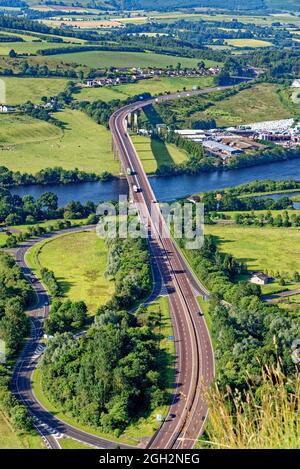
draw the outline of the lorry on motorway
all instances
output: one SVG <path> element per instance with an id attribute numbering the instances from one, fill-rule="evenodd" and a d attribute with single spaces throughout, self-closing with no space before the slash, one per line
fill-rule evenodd
<path id="1" fill-rule="evenodd" d="M 139 193 L 140 189 L 137 185 L 133 185 L 132 187 L 133 191 L 137 193 L 138 191 Z"/>
<path id="2" fill-rule="evenodd" d="M 131 168 L 128 167 L 126 171 L 127 173 L 127 175 L 132 175 L 132 173 Z"/>

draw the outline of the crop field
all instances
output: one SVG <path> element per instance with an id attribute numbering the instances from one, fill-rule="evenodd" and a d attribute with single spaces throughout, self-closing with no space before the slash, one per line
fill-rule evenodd
<path id="1" fill-rule="evenodd" d="M 3 77 L 2 80 L 4 81 L 6 89 L 6 102 L 11 105 L 15 105 L 23 103 L 27 101 L 31 101 L 38 104 L 41 101 L 41 97 L 46 96 L 48 97 L 56 95 L 64 90 L 68 81 L 67 79 L 61 78 L 27 78 L 7 77 Z"/>
<path id="2" fill-rule="evenodd" d="M 85 444 L 71 438 L 62 438 L 59 443 L 62 449 L 95 449 L 94 447 L 86 445 Z"/>
<path id="3" fill-rule="evenodd" d="M 116 86 L 95 88 L 83 88 L 80 93 L 81 94 L 76 95 L 76 99 L 92 101 L 100 99 L 104 101 L 109 101 L 115 99 L 121 99 L 123 100 L 131 96 L 148 92 L 154 96 L 166 92 L 172 92 L 181 91 L 185 88 L 190 90 L 194 86 L 204 87 L 209 86 L 213 83 L 213 77 L 202 77 L 196 78 L 186 77 L 164 77 L 162 78 L 155 78 L 139 81 L 135 83 Z"/>
<path id="4" fill-rule="evenodd" d="M 259 84 L 254 87 L 244 90 L 236 95 L 216 103 L 205 111 L 204 115 L 216 119 L 217 125 L 222 126 L 236 125 L 262 121 L 288 118 L 292 116 L 292 112 L 282 101 L 278 93 L 279 89 L 278 86 L 269 84 Z"/>
<path id="5" fill-rule="evenodd" d="M 265 47 L 269 47 L 273 45 L 271 42 L 262 40 L 252 39 L 227 39 L 226 42 L 228 45 L 241 48 L 245 47 L 258 48 Z"/>
<path id="6" fill-rule="evenodd" d="M 187 154 L 182 150 L 178 149 L 175 145 L 167 144 L 161 141 L 149 138 L 144 136 L 134 135 L 132 138 L 135 147 L 140 158 L 144 168 L 147 173 L 154 173 L 156 169 L 163 165 L 172 165 L 179 164 L 185 162 L 187 158 Z"/>
<path id="7" fill-rule="evenodd" d="M 237 259 L 246 263 L 249 270 L 254 271 L 258 271 L 262 270 L 272 275 L 278 274 L 285 276 L 291 276 L 294 272 L 299 270 L 300 246 L 300 237 L 299 230 L 292 228 L 259 227 L 235 225 L 205 225 L 205 234 L 211 234 L 217 236 L 221 251 L 230 253 L 236 257 Z M 271 283 L 263 288 L 265 293 L 282 289 L 276 284 Z M 300 285 L 291 283 L 284 288 L 299 288 Z"/>
<path id="8" fill-rule="evenodd" d="M 88 52 L 83 52 L 63 54 L 59 54 L 55 56 L 55 61 L 63 61 L 66 63 L 76 63 L 90 67 L 96 68 L 117 67 L 147 67 L 149 66 L 156 67 L 172 65 L 175 66 L 180 62 L 183 67 L 196 67 L 200 59 L 194 58 L 179 57 L 152 53 L 153 52 L 123 52 L 101 51 L 90 51 Z M 216 62 L 209 62 L 209 64 L 216 64 Z"/>
<path id="9" fill-rule="evenodd" d="M 60 166 L 67 170 L 77 168 L 84 171 L 100 173 L 106 170 L 118 175 L 119 170 L 118 163 L 114 161 L 111 151 L 111 136 L 109 131 L 104 127 L 97 124 L 82 112 L 73 110 L 65 110 L 55 114 L 55 117 L 65 123 L 64 131 L 49 123 L 26 116 L 0 116 L 0 144 L 2 148 L 0 155 L 1 164 L 14 171 L 27 172 L 34 174 L 40 170 L 49 167 Z"/>
<path id="10" fill-rule="evenodd" d="M 104 276 L 107 265 L 107 248 L 104 240 L 99 238 L 94 231 L 86 231 L 77 233 L 62 235 L 46 241 L 39 243 L 32 248 L 28 254 L 27 259 L 31 266 L 38 272 L 41 266 L 52 270 L 62 289 L 65 297 L 75 301 L 81 300 L 85 301 L 91 314 L 95 314 L 98 307 L 106 302 L 111 297 L 114 292 L 114 283 Z"/>

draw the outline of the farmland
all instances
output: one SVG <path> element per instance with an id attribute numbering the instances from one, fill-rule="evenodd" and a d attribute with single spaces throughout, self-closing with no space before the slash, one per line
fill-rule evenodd
<path id="1" fill-rule="evenodd" d="M 95 313 L 98 307 L 106 302 L 112 295 L 114 291 L 114 283 L 105 277 L 107 261 L 107 248 L 104 240 L 97 237 L 95 230 L 59 236 L 49 241 L 44 241 L 38 244 L 31 249 L 28 255 L 27 260 L 37 273 L 42 266 L 52 270 L 62 289 L 64 296 L 74 301 L 78 301 L 82 300 L 86 302 L 90 313 Z"/>
<path id="2" fill-rule="evenodd" d="M 237 225 L 205 225 L 205 233 L 217 236 L 219 245 L 221 251 L 233 254 L 238 260 L 246 263 L 249 270 L 254 271 L 267 271 L 272 275 L 278 273 L 284 277 L 291 276 L 295 271 L 299 270 L 299 264 L 298 260 L 300 255 L 299 239 L 299 230 L 292 228 L 277 228 L 245 226 Z M 273 291 L 276 284 L 270 284 L 263 288 L 265 292 Z M 299 286 L 292 283 L 287 287 L 294 288 Z"/>
<path id="3" fill-rule="evenodd" d="M 61 92 L 65 89 L 67 83 L 67 79 L 53 78 L 28 78 L 6 77 L 1 79 L 4 81 L 6 88 L 6 102 L 10 105 L 15 105 L 23 103 L 29 100 L 35 103 L 40 102 L 42 96 L 53 96 Z"/>
<path id="4" fill-rule="evenodd" d="M 38 40 L 31 40 L 33 41 L 16 42 L 0 43 L 0 55 L 7 56 L 12 48 L 18 54 L 36 54 L 38 50 L 43 49 L 50 49 L 54 47 L 54 43 Z M 69 46 L 69 44 L 63 43 L 55 43 L 55 48 L 60 47 L 64 47 Z"/>
<path id="5" fill-rule="evenodd" d="M 187 158 L 187 156 L 185 152 L 170 144 L 166 144 L 159 140 L 153 139 L 147 138 L 149 137 L 135 135 L 132 138 L 135 147 L 141 160 L 145 170 L 148 173 L 154 173 L 158 167 L 159 168 L 163 165 L 170 165 L 179 164 L 185 162 Z"/>
<path id="6" fill-rule="evenodd" d="M 28 172 L 33 174 L 44 168 L 58 166 L 68 169 L 77 168 L 84 171 L 100 173 L 107 170 L 117 175 L 119 169 L 117 163 L 113 159 L 111 151 L 111 137 L 109 131 L 104 127 L 97 124 L 80 111 L 65 110 L 54 115 L 65 124 L 66 129 L 62 130 L 51 124 L 26 116 L 1 116 L 1 121 L 0 141 L 2 145 L 1 158 L 1 164 L 15 171 Z"/>
<path id="7" fill-rule="evenodd" d="M 241 48 L 245 47 L 256 48 L 264 47 L 268 47 L 272 46 L 272 43 L 267 41 L 254 39 L 227 39 L 226 42 L 228 45 Z"/>
<path id="8" fill-rule="evenodd" d="M 291 111 L 282 101 L 278 93 L 280 88 L 278 86 L 269 84 L 259 84 L 254 87 L 242 91 L 231 97 L 218 102 L 206 110 L 204 114 L 208 117 L 215 118 L 218 126 L 234 125 L 269 120 L 283 119 L 291 117 Z"/>
<path id="9" fill-rule="evenodd" d="M 89 67 L 99 68 L 114 67 L 158 67 L 171 65 L 176 66 L 179 61 L 183 67 L 196 67 L 200 59 L 194 58 L 190 58 L 165 55 L 161 54 L 157 54 L 150 52 L 123 52 L 101 51 L 91 51 L 89 52 L 83 52 L 63 54 L 59 54 L 55 56 L 55 61 L 63 61 L 67 63 L 75 63 L 88 66 Z M 210 61 L 207 65 L 213 65 L 217 63 Z"/>

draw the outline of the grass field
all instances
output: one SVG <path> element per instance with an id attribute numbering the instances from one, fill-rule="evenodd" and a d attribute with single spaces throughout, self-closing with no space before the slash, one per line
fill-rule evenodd
<path id="1" fill-rule="evenodd" d="M 239 260 L 245 262 L 250 271 L 266 271 L 271 275 L 275 275 L 278 273 L 285 278 L 292 275 L 294 271 L 299 271 L 300 245 L 300 235 L 299 230 L 292 228 L 280 228 L 244 226 L 238 225 L 205 225 L 205 234 L 211 234 L 218 237 L 219 247 L 221 251 L 231 253 Z M 263 288 L 264 293 L 270 293 L 284 289 L 275 283 L 271 283 Z M 284 288 L 290 289 L 299 288 L 300 285 L 291 283 Z"/>
<path id="2" fill-rule="evenodd" d="M 271 42 L 262 40 L 252 39 L 228 39 L 224 42 L 229 45 L 236 47 L 242 47 L 240 48 L 246 47 L 257 48 L 274 46 Z"/>
<path id="3" fill-rule="evenodd" d="M 33 390 L 40 403 L 48 410 L 59 418 L 76 427 L 91 433 L 120 442 L 136 445 L 138 439 L 147 436 L 151 436 L 161 423 L 156 421 L 156 414 L 166 415 L 168 405 L 163 406 L 154 410 L 149 416 L 136 416 L 136 422 L 132 423 L 121 436 L 117 439 L 114 433 L 104 433 L 92 427 L 78 423 L 72 416 L 66 415 L 63 411 L 48 400 L 43 391 L 42 386 L 42 377 L 40 369 L 38 368 L 34 371 L 33 378 Z M 161 337 L 160 346 L 162 353 L 161 363 L 164 364 L 166 372 L 164 378 L 167 387 L 171 390 L 174 378 L 174 358 L 175 352 L 174 341 L 168 339 L 173 333 L 172 326 L 169 314 L 169 309 L 167 297 L 160 297 L 148 307 L 153 311 L 160 309 L 161 317 L 161 322 L 159 328 L 159 332 Z M 67 441 L 67 446 L 71 447 L 71 443 Z"/>
<path id="4" fill-rule="evenodd" d="M 182 77 L 178 78 L 164 77 L 162 78 L 155 78 L 147 80 L 138 81 L 137 83 L 120 85 L 118 86 L 95 88 L 82 88 L 79 95 L 78 93 L 75 99 L 92 101 L 100 99 L 104 101 L 109 101 L 113 99 L 121 99 L 123 100 L 129 97 L 146 92 L 156 95 L 167 92 L 175 92 L 179 90 L 181 91 L 185 88 L 190 90 L 195 85 L 202 87 L 211 86 L 213 82 L 213 77 L 189 78 Z"/>
<path id="5" fill-rule="evenodd" d="M 41 439 L 38 435 L 26 433 L 22 433 L 20 434 L 14 431 L 10 424 L 6 419 L 0 411 L 0 436 L 1 434 L 0 443 L 0 449 L 45 449 Z"/>
<path id="6" fill-rule="evenodd" d="M 54 43 L 43 41 L 38 42 L 38 38 L 35 40 L 27 40 L 23 42 L 12 42 L 0 43 L 0 55 L 7 56 L 12 48 L 18 54 L 22 55 L 23 54 L 36 54 L 38 50 L 45 49 L 50 49 L 54 48 L 67 47 L 65 46 L 71 47 L 71 44 L 63 43 Z M 10 33 L 13 35 L 15 33 Z"/>
<path id="7" fill-rule="evenodd" d="M 153 139 L 144 136 L 132 135 L 132 140 L 146 172 L 149 173 L 154 173 L 156 169 L 163 165 L 167 165 L 178 164 L 185 162 L 187 158 L 187 154 L 182 150 L 181 150 L 174 145 L 169 144 L 165 144 L 164 142 Z"/>
<path id="8" fill-rule="evenodd" d="M 26 78 L 6 77 L 1 79 L 4 81 L 6 89 L 6 103 L 13 105 L 21 104 L 29 100 L 35 103 L 39 103 L 41 101 L 41 97 L 46 96 L 48 97 L 56 95 L 64 90 L 68 81 L 67 79 L 53 78 Z"/>
<path id="9" fill-rule="evenodd" d="M 60 166 L 66 169 L 77 169 L 99 173 L 103 171 L 109 171 L 117 175 L 119 171 L 118 163 L 114 161 L 111 151 L 111 136 L 109 131 L 104 127 L 97 124 L 82 112 L 74 110 L 66 110 L 55 114 L 55 117 L 64 122 L 66 127 L 63 131 L 51 124 L 25 116 L 8 115 L 0 117 L 0 146 L 2 143 L 2 150 L 0 156 L 0 163 L 15 171 L 34 173 L 47 167 Z"/>
<path id="10" fill-rule="evenodd" d="M 217 125 L 222 126 L 242 124 L 270 120 L 288 118 L 292 116 L 292 112 L 283 103 L 278 93 L 278 86 L 269 84 L 259 84 L 251 88 L 242 91 L 236 95 L 216 103 L 216 104 L 206 110 L 203 114 L 216 119 Z"/>
<path id="11" fill-rule="evenodd" d="M 149 66 L 156 67 L 171 65 L 175 66 L 179 61 L 182 65 L 182 67 L 196 67 L 200 59 L 196 58 L 191 58 L 172 56 L 152 53 L 152 52 L 145 53 L 141 52 L 123 52 L 101 51 L 92 51 L 88 52 L 84 52 L 55 55 L 55 61 L 62 61 L 66 63 L 76 63 L 90 67 L 96 68 L 117 67 L 145 67 Z M 207 65 L 215 65 L 217 62 L 210 61 L 206 61 Z"/>
<path id="12" fill-rule="evenodd" d="M 98 307 L 106 302 L 112 295 L 114 291 L 114 283 L 105 277 L 105 273 L 107 264 L 107 248 L 104 240 L 99 238 L 94 231 L 87 231 L 78 233 L 62 235 L 49 240 L 43 241 L 35 245 L 28 253 L 27 260 L 32 268 L 38 273 L 41 267 L 45 267 L 53 271 L 62 289 L 64 296 L 74 301 L 82 300 L 86 302 L 90 313 L 95 313 Z"/>
<path id="13" fill-rule="evenodd" d="M 71 438 L 63 438 L 59 440 L 59 443 L 62 449 L 96 449 L 94 448 Z"/>

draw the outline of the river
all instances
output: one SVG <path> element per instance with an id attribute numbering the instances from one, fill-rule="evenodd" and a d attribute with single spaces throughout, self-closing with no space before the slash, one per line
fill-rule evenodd
<path id="1" fill-rule="evenodd" d="M 151 177 L 150 181 L 154 191 L 159 201 L 169 201 L 192 194 L 234 186 L 256 180 L 272 179 L 274 180 L 295 179 L 300 180 L 300 159 L 285 161 L 247 168 L 225 171 L 217 171 L 195 175 L 184 175 L 168 177 Z M 49 191 L 54 192 L 58 195 L 59 205 L 63 206 L 72 200 L 79 200 L 83 203 L 89 200 L 94 201 L 95 203 L 106 200 L 117 200 L 119 194 L 126 194 L 128 190 L 126 179 L 115 179 L 108 182 L 99 182 L 81 183 L 65 185 L 33 185 L 16 187 L 11 189 L 12 193 L 21 196 L 29 194 L 36 198 L 40 197 L 43 193 Z"/>

